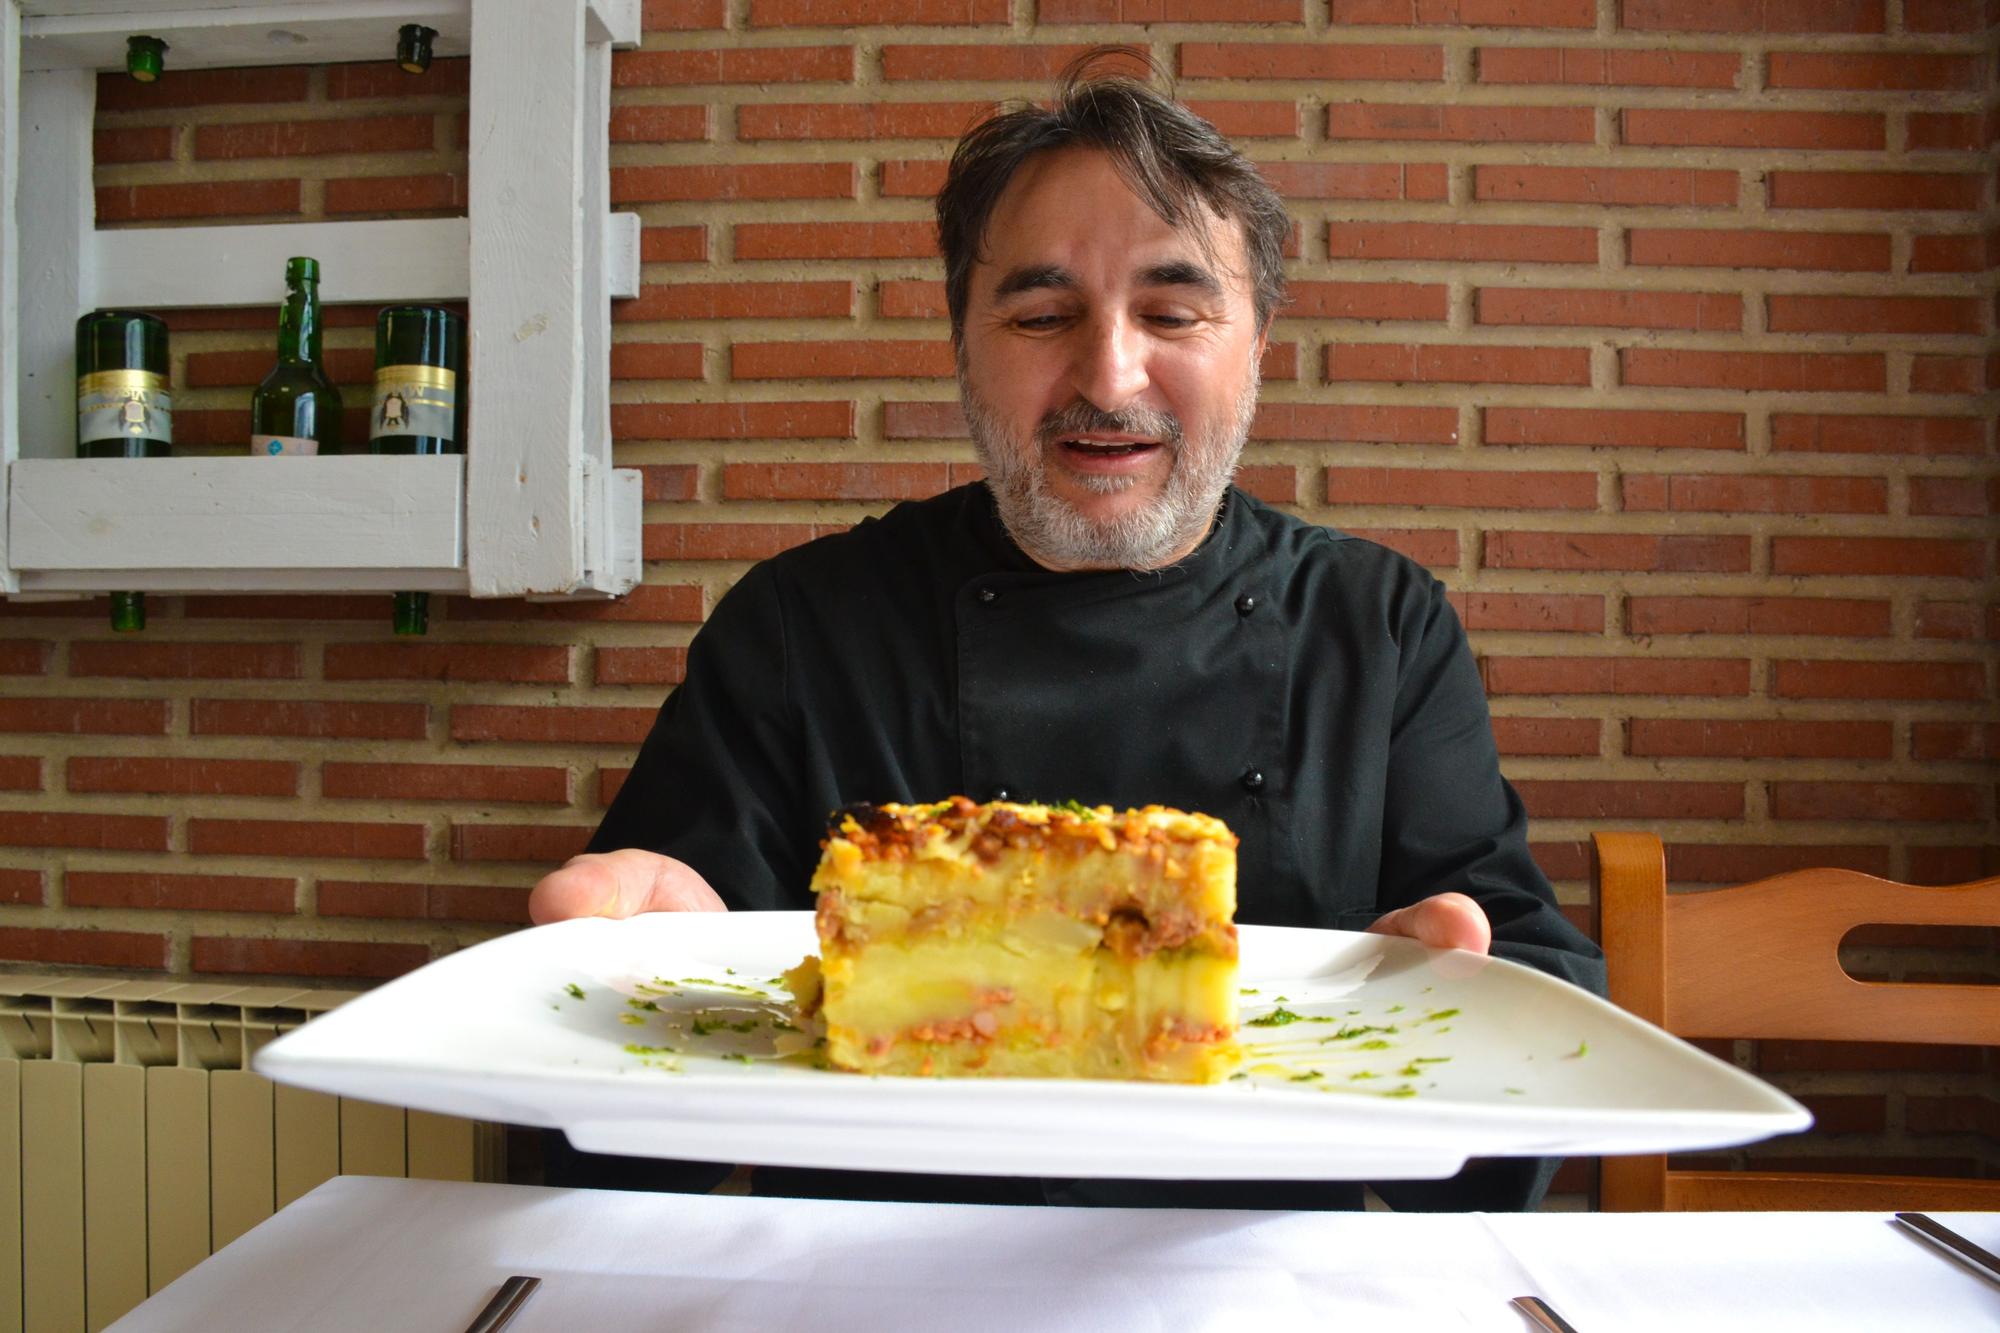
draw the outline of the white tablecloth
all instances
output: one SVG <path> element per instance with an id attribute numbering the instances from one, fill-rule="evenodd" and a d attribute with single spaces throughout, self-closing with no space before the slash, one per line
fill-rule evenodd
<path id="1" fill-rule="evenodd" d="M 715 1330 L 1060 1330 L 1527 1329 L 1507 1297 L 1540 1294 L 1584 1333 L 1745 1329 L 2000 1330 L 2000 1291 L 1876 1214 L 1638 1214 L 1438 1215 L 1211 1212 L 884 1204 L 622 1193 L 346 1177 L 329 1182 L 211 1257 L 113 1326 L 120 1333 L 160 1330 L 354 1330 L 358 1333 L 459 1333 L 508 1274 L 532 1274 L 544 1281 L 507 1333 L 588 1333 L 632 1329 Z M 1937 1215 L 1979 1244 L 2000 1251 L 2000 1213 Z"/>

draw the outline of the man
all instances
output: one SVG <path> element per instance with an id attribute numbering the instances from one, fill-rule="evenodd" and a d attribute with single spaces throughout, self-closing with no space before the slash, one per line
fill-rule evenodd
<path id="1" fill-rule="evenodd" d="M 1239 835 L 1240 921 L 1382 931 L 1515 958 L 1601 991 L 1601 954 L 1563 920 L 1526 849 L 1523 807 L 1500 775 L 1478 674 L 1441 584 L 1400 555 L 1269 510 L 1230 486 L 1256 405 L 1259 363 L 1283 289 L 1281 247 L 1291 227 L 1276 193 L 1211 126 L 1133 80 L 1068 76 L 1051 111 L 1029 107 L 983 123 L 959 144 L 937 206 L 961 398 L 987 482 L 919 502 L 759 564 L 719 602 L 591 850 L 541 881 L 530 902 L 535 921 L 642 911 L 803 908 L 827 813 L 852 801 L 1027 798 L 1177 806 L 1218 815 Z M 884 1196 L 1284 1207 L 1356 1206 L 1360 1188 L 1340 1183 L 1009 1181 L 876 1177 L 857 1187 Z M 1525 1207 L 1546 1187 L 1546 1170 L 1515 1161 L 1458 1181 L 1460 1206 Z M 857 1183 L 791 1171 L 779 1189 L 840 1191 Z"/>

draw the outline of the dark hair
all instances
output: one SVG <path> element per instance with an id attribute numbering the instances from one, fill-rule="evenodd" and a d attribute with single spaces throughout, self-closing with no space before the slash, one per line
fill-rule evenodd
<path id="1" fill-rule="evenodd" d="M 961 339 L 972 272 L 994 207 L 1018 168 L 1036 154 L 1073 145 L 1105 152 L 1131 188 L 1163 220 L 1177 229 L 1197 220 L 1200 205 L 1241 224 L 1251 275 L 1256 323 L 1262 330 L 1285 296 L 1282 248 L 1290 234 L 1291 222 L 1275 189 L 1211 124 L 1138 79 L 1120 73 L 1091 73 L 1091 67 L 1107 57 L 1155 68 L 1144 54 L 1129 47 L 1098 47 L 1075 59 L 1060 76 L 1051 108 L 1028 105 L 1002 113 L 976 126 L 959 141 L 935 203 L 940 245 L 945 261 L 945 288 L 954 342 Z"/>

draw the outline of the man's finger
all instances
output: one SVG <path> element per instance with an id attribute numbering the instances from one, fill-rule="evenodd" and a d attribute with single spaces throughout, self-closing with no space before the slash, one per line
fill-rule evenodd
<path id="1" fill-rule="evenodd" d="M 1461 893 L 1444 893 L 1383 916 L 1368 928 L 1370 932 L 1406 936 L 1434 948 L 1453 948 L 1484 954 L 1491 950 L 1491 924 L 1476 901 Z"/>
<path id="2" fill-rule="evenodd" d="M 671 858 L 661 857 L 639 911 L 695 911 L 714 912 L 727 911 L 728 907 L 701 875 L 685 864 Z"/>
<path id="3" fill-rule="evenodd" d="M 575 858 L 537 883 L 531 893 L 528 906 L 531 921 L 537 925 L 576 918 L 601 916 L 620 917 L 632 915 L 633 906 L 621 906 L 618 877 L 615 867 L 606 864 L 604 857 L 589 856 Z"/>
<path id="4" fill-rule="evenodd" d="M 582 917 L 626 918 L 643 911 L 724 911 L 728 908 L 700 874 L 676 859 L 640 849 L 625 849 L 608 853 L 578 855 L 540 881 L 529 895 L 530 920 L 537 925 Z"/>

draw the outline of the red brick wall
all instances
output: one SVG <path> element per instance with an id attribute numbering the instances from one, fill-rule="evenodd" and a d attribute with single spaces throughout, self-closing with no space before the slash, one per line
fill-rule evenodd
<path id="1" fill-rule="evenodd" d="M 1266 166 L 1296 215 L 1293 302 L 1279 322 L 1244 478 L 1257 494 L 1408 551 L 1451 584 L 1480 656 L 1508 769 L 1534 814 L 1538 854 L 1582 918 L 1588 831 L 1618 825 L 1660 831 L 1677 881 L 1700 884 L 1823 862 L 1935 883 L 1996 867 L 1994 376 L 1994 7 L 1971 0 L 648 0 L 646 47 L 616 58 L 612 198 L 644 217 L 644 295 L 614 309 L 617 462 L 646 470 L 648 585 L 615 606 L 444 603 L 426 642 L 393 641 L 386 598 L 156 598 L 145 635 L 112 640 L 100 603 L 0 605 L 0 958 L 179 972 L 362 978 L 389 975 L 518 922 L 527 884 L 582 842 L 628 763 L 704 612 L 749 561 L 976 474 L 953 397 L 928 202 L 955 134 L 997 100 L 1035 94 L 1076 49 L 1105 39 L 1144 46 L 1197 106 Z M 112 78 L 100 85 L 98 203 L 105 226 L 194 218 L 258 221 L 463 211 L 466 70 L 455 61 L 412 80 L 387 65 L 172 74 L 150 89 Z M 1862 1140 L 1810 1151 L 1964 1164 L 2000 1124 L 1982 1051 L 1830 1055 L 1788 1047 L 1762 1055 Z M 173 314 L 181 443 L 235 449 L 269 351 L 270 311 Z M 327 343 L 335 376 L 365 392 L 372 310 L 337 311 Z"/>

